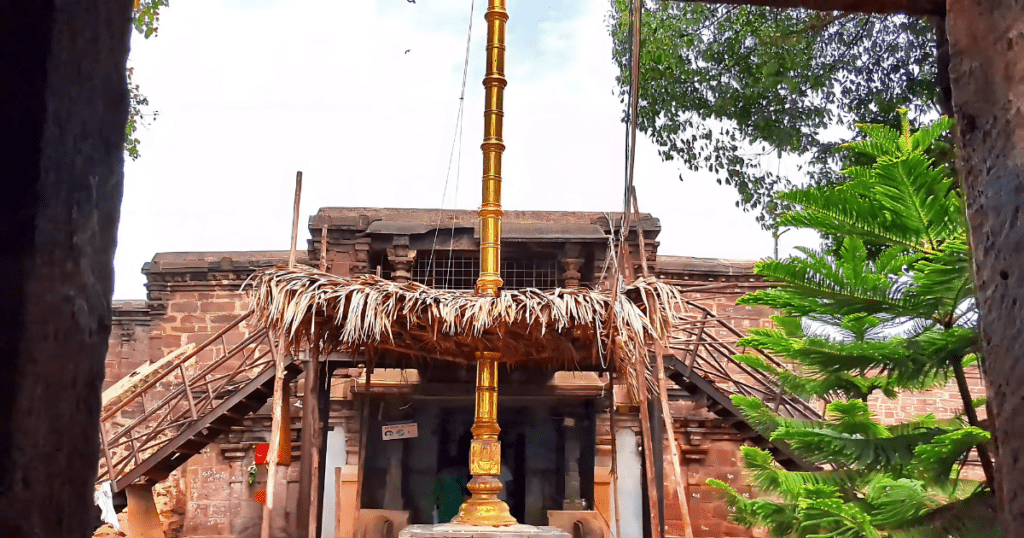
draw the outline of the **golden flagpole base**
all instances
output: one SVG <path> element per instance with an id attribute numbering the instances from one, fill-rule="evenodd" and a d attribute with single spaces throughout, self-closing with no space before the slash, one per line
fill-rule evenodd
<path id="1" fill-rule="evenodd" d="M 487 526 L 496 527 L 514 525 L 519 522 L 511 515 L 508 505 L 503 501 L 497 498 L 497 494 L 503 487 L 497 478 L 489 476 L 475 476 L 467 486 L 472 493 L 472 497 L 463 503 L 457 516 L 452 519 L 452 523 L 480 526 Z"/>
<path id="2" fill-rule="evenodd" d="M 473 496 L 460 507 L 460 512 L 451 522 L 459 524 L 497 527 L 517 524 L 506 503 L 497 498 L 497 494 L 503 489 L 499 478 L 501 469 L 501 452 L 498 437 L 500 429 L 497 423 L 497 367 L 501 354 L 496 352 L 477 352 L 476 408 L 474 424 L 471 430 L 473 435 L 470 452 L 470 471 L 473 476 L 467 487 Z"/>

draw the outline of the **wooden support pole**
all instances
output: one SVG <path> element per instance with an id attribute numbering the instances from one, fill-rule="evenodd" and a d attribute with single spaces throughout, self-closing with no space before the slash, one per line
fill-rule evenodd
<path id="1" fill-rule="evenodd" d="M 323 358 L 320 362 L 320 388 L 318 396 L 318 402 L 320 422 L 320 444 L 317 448 L 320 456 L 319 460 L 320 464 L 318 472 L 315 476 L 317 492 L 317 502 L 310 508 L 316 512 L 316 537 L 320 538 L 322 534 L 323 511 L 327 453 L 327 439 L 329 430 L 331 395 L 331 385 L 334 369 L 330 362 Z M 337 480 L 335 484 L 341 484 Z"/>
<path id="2" fill-rule="evenodd" d="M 632 200 L 632 210 L 636 218 L 639 249 L 639 254 L 643 276 L 648 278 L 650 274 L 646 259 L 646 251 L 645 240 L 642 227 L 640 221 L 640 213 L 638 208 L 638 204 L 635 187 L 631 186 L 631 191 L 630 192 Z"/>
<path id="3" fill-rule="evenodd" d="M 316 521 L 319 491 L 321 429 L 319 407 L 320 372 L 318 343 L 314 342 L 310 347 L 304 373 L 304 390 L 302 400 L 301 445 L 299 485 L 299 494 L 296 519 L 299 529 L 298 535 L 316 538 Z"/>
<path id="4" fill-rule="evenodd" d="M 619 538 L 621 537 L 620 499 L 618 487 L 619 483 L 618 470 L 617 435 L 615 416 L 616 410 L 616 405 L 614 391 L 614 382 L 609 382 L 612 387 L 611 394 L 611 404 L 609 410 L 609 418 L 611 434 L 612 462 L 611 472 L 612 480 L 612 500 L 614 507 L 614 518 L 615 522 L 614 537 Z"/>
<path id="5" fill-rule="evenodd" d="M 302 171 L 297 171 L 296 176 L 294 203 L 293 217 L 291 239 L 291 246 L 289 260 L 289 268 L 293 268 L 296 261 L 297 251 L 296 253 L 299 221 L 300 201 L 301 195 L 302 175 Z"/>
<path id="6" fill-rule="evenodd" d="M 286 516 L 285 511 L 286 491 L 280 491 L 281 486 L 285 485 L 284 480 L 287 468 L 291 461 L 290 422 L 289 405 L 290 396 L 285 377 L 286 356 L 288 352 L 287 342 L 282 334 L 275 351 L 272 343 L 270 348 L 273 352 L 276 372 L 274 383 L 271 436 L 268 458 L 268 474 L 266 503 L 264 507 L 260 538 L 277 538 L 286 530 Z"/>
<path id="7" fill-rule="evenodd" d="M 366 452 L 370 415 L 372 374 L 374 367 L 374 357 L 368 355 L 365 370 L 365 380 L 362 401 L 362 416 L 359 434 L 359 444 L 357 478 L 356 490 L 355 492 L 357 515 L 362 506 L 362 490 L 366 460 Z"/>
<path id="8" fill-rule="evenodd" d="M 676 442 L 673 419 L 670 410 L 667 393 L 667 386 L 663 355 L 665 350 L 657 344 L 657 358 L 656 363 L 660 400 L 669 445 L 670 457 L 672 461 L 674 477 L 674 487 L 677 494 L 684 534 L 684 538 L 693 538 L 693 534 L 688 509 L 686 483 L 682 474 L 679 450 Z"/>
<path id="9" fill-rule="evenodd" d="M 644 464 L 646 476 L 651 522 L 651 538 L 661 538 L 663 533 L 660 524 L 659 498 L 660 486 L 656 480 L 654 462 L 654 452 L 652 438 L 650 415 L 648 405 L 648 391 L 646 371 L 646 359 L 642 354 L 638 354 L 636 362 L 636 373 L 638 385 L 639 404 L 641 416 L 641 433 L 644 450 Z"/>

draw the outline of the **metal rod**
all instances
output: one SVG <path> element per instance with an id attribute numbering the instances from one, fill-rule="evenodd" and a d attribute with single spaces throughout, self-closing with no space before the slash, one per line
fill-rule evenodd
<path id="1" fill-rule="evenodd" d="M 175 366 L 179 365 L 193 358 L 200 352 L 213 343 L 224 334 L 234 328 L 251 315 L 251 311 L 248 311 L 213 335 L 201 344 L 195 349 L 181 358 L 173 365 L 169 367 L 163 375 L 153 378 L 137 390 L 130 396 L 121 402 L 102 416 L 101 420 L 106 421 L 137 398 L 145 391 L 154 386 L 173 370 Z"/>
<path id="2" fill-rule="evenodd" d="M 195 403 L 187 375 L 183 365 L 179 365 L 178 368 L 181 376 L 187 399 L 192 419 L 196 420 L 198 417 L 196 410 Z"/>

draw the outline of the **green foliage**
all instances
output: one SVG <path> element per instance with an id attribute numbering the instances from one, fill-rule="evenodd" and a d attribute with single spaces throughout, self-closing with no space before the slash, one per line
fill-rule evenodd
<path id="1" fill-rule="evenodd" d="M 847 13 L 646 0 L 641 36 L 640 107 L 636 125 L 658 145 L 664 160 L 678 159 L 690 170 L 708 170 L 739 192 L 737 206 L 761 212 L 759 219 L 767 228 L 787 204 L 772 195 L 790 184 L 785 171 L 766 157 L 790 154 L 808 162 L 803 168 L 815 184 L 829 184 L 839 180 L 834 171 L 840 161 L 854 164 L 865 159 L 842 149 L 829 138 L 828 129 L 837 125 L 853 130 L 855 123 L 891 124 L 899 106 L 910 106 L 914 118 L 930 117 L 938 110 L 933 28 L 928 21 L 900 15 L 866 15 Z M 628 0 L 615 0 L 608 24 L 614 43 L 613 56 L 620 69 L 619 83 L 623 102 L 630 83 Z M 939 153 L 949 154 L 948 145 Z"/>
<path id="2" fill-rule="evenodd" d="M 141 142 L 136 135 L 139 127 L 147 125 L 147 121 L 154 121 L 158 115 L 158 111 L 148 114 L 144 111 L 150 104 L 148 98 L 141 93 L 139 85 L 132 82 L 134 68 L 126 67 L 126 76 L 129 93 L 129 115 L 126 125 L 125 153 L 135 161 L 141 156 L 139 149 Z M 138 0 L 133 11 L 133 25 L 137 32 L 141 34 L 147 39 L 157 35 L 159 22 L 159 10 L 168 5 L 169 0 Z"/>
<path id="3" fill-rule="evenodd" d="M 946 383 L 956 368 L 977 363 L 978 336 L 963 205 L 949 171 L 925 153 L 951 124 L 945 119 L 912 133 L 906 111 L 901 111 L 899 130 L 877 125 L 859 126 L 866 139 L 845 146 L 870 157 L 864 164 L 844 171 L 849 180 L 841 185 L 809 187 L 779 195 L 796 209 L 781 216 L 780 222 L 813 228 L 840 238 L 831 253 L 805 249 L 800 256 L 760 262 L 755 270 L 777 286 L 746 295 L 739 303 L 777 308 L 776 329 L 752 328 L 738 345 L 768 351 L 792 365 L 791 370 L 774 367 L 758 355 L 740 355 L 737 359 L 774 377 L 785 388 L 797 394 L 830 400 L 822 421 L 797 420 L 775 414 L 760 398 L 732 397 L 750 425 L 774 441 L 784 442 L 802 458 L 820 467 L 814 472 L 787 472 L 776 465 L 770 453 L 749 446 L 741 451 L 752 485 L 765 497 L 746 499 L 721 482 L 708 482 L 724 493 L 738 523 L 766 526 L 775 537 L 993 536 L 994 518 L 976 517 L 991 508 L 992 493 L 988 485 L 961 479 L 960 469 L 974 448 L 990 442 L 990 435 L 977 424 L 966 424 L 960 415 L 940 420 L 931 414 L 886 427 L 873 416 L 867 400 L 877 393 L 890 398 L 904 392 L 927 390 Z M 957 386 L 969 398 L 966 386 Z"/>

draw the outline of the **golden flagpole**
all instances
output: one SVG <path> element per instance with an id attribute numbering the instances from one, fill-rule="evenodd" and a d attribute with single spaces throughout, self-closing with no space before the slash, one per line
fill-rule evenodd
<path id="1" fill-rule="evenodd" d="M 484 79 L 485 95 L 482 190 L 482 202 L 479 214 L 481 222 L 481 271 L 476 287 L 478 293 L 497 296 L 503 283 L 500 274 L 501 209 L 501 169 L 502 155 L 505 148 L 502 137 L 503 113 L 503 93 L 507 82 L 504 75 L 506 26 L 508 18 L 504 0 L 490 0 L 485 18 L 487 22 L 487 71 Z M 506 503 L 496 497 L 503 487 L 500 481 L 501 455 L 497 417 L 497 367 L 502 355 L 497 352 L 477 352 L 476 406 L 470 457 L 470 470 L 473 476 L 468 486 L 473 496 L 461 506 L 459 514 L 453 519 L 454 523 L 487 526 L 504 526 L 516 524 Z"/>

